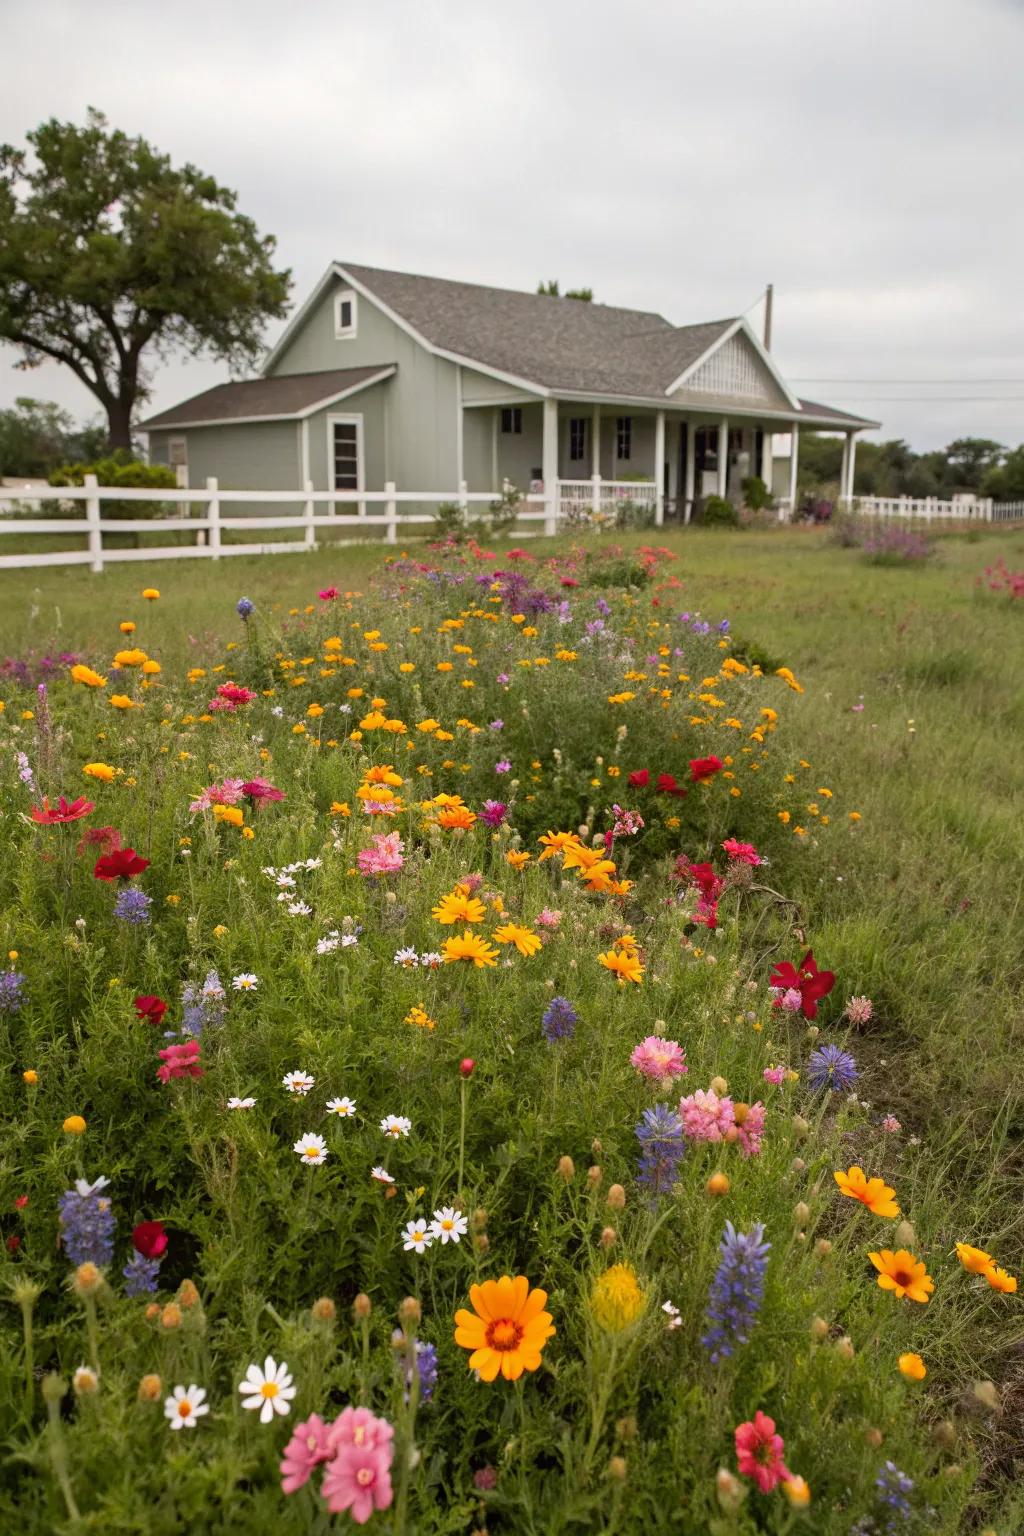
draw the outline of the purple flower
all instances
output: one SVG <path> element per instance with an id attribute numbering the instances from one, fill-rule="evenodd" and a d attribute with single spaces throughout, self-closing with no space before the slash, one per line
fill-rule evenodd
<path id="1" fill-rule="evenodd" d="M 555 996 L 542 1016 L 542 1027 L 546 1040 L 553 1045 L 558 1039 L 570 1038 L 580 1017 L 569 1000 L 561 996 Z"/>
<path id="2" fill-rule="evenodd" d="M 912 1510 L 908 1496 L 914 1489 L 913 1480 L 899 1469 L 891 1460 L 887 1460 L 883 1470 L 876 1479 L 876 1486 L 880 1493 L 882 1501 L 904 1521 L 909 1520 Z M 896 1522 L 891 1519 L 885 1529 L 893 1532 L 897 1529 Z"/>
<path id="3" fill-rule="evenodd" d="M 210 969 L 201 988 L 191 982 L 185 983 L 182 989 L 182 1033 L 190 1037 L 198 1037 L 206 1026 L 222 1023 L 225 1013 L 225 990 L 215 969 Z"/>
<path id="4" fill-rule="evenodd" d="M 712 1283 L 706 1315 L 711 1325 L 701 1341 L 709 1351 L 712 1364 L 732 1356 L 735 1346 L 747 1343 L 763 1299 L 764 1279 L 771 1245 L 764 1241 L 764 1225 L 756 1222 L 749 1234 L 737 1233 L 731 1222 L 727 1221 L 720 1247 L 720 1262 Z"/>
<path id="5" fill-rule="evenodd" d="M 507 805 L 503 802 L 487 799 L 483 804 L 480 814 L 480 820 L 487 826 L 493 829 L 499 827 L 504 820 L 507 813 Z"/>
<path id="6" fill-rule="evenodd" d="M 102 1178 L 90 1185 L 85 1179 L 78 1180 L 74 1189 L 63 1193 L 58 1202 L 62 1241 L 68 1257 L 75 1266 L 88 1262 L 104 1267 L 110 1263 L 113 1256 L 113 1241 L 116 1222 L 108 1199 L 101 1193 L 109 1181 Z"/>
<path id="7" fill-rule="evenodd" d="M 438 1370 L 436 1345 L 419 1340 L 415 1340 L 416 1363 L 415 1367 L 419 1378 L 419 1399 L 421 1403 L 427 1403 L 431 1400 L 437 1380 Z M 405 1386 L 405 1400 L 407 1401 L 412 1378 L 408 1362 L 404 1366 Z"/>
<path id="8" fill-rule="evenodd" d="M 26 978 L 23 974 L 11 970 L 0 973 L 0 1014 L 18 1012 L 24 1001 L 22 991 Z"/>
<path id="9" fill-rule="evenodd" d="M 596 610 L 602 617 L 606 617 L 610 616 L 612 609 L 604 598 L 598 598 L 595 604 Z"/>
<path id="10" fill-rule="evenodd" d="M 814 1090 L 828 1089 L 834 1092 L 844 1092 L 852 1088 L 859 1076 L 854 1058 L 838 1046 L 830 1044 L 813 1050 L 808 1062 L 807 1081 Z"/>
<path id="11" fill-rule="evenodd" d="M 496 680 L 499 684 L 508 684 L 510 680 L 509 674 L 505 673 L 501 673 L 497 675 Z"/>
<path id="12" fill-rule="evenodd" d="M 634 1129 L 642 1150 L 637 1181 L 649 1188 L 656 1198 L 669 1189 L 675 1180 L 678 1163 L 686 1151 L 683 1122 L 678 1114 L 666 1105 L 659 1104 L 644 1111 L 641 1122 Z"/>
<path id="13" fill-rule="evenodd" d="M 489 729 L 493 731 L 501 731 L 504 726 L 504 721 L 499 718 L 489 723 Z"/>
<path id="14" fill-rule="evenodd" d="M 155 1293 L 158 1289 L 158 1274 L 162 1257 L 148 1258 L 136 1251 L 129 1262 L 124 1266 L 122 1273 L 126 1280 L 125 1295 L 132 1298 L 145 1294 Z"/>
<path id="15" fill-rule="evenodd" d="M 247 622 L 250 616 L 254 611 L 255 605 L 249 598 L 243 596 L 238 601 L 236 605 L 236 611 L 243 622 Z"/>
<path id="16" fill-rule="evenodd" d="M 147 924 L 150 919 L 149 909 L 153 900 L 138 888 L 126 888 L 118 894 L 114 907 L 114 917 L 133 925 Z"/>
<path id="17" fill-rule="evenodd" d="M 494 768 L 495 774 L 502 775 L 508 773 L 511 769 L 512 765 L 510 760 L 504 758 L 497 761 Z"/>

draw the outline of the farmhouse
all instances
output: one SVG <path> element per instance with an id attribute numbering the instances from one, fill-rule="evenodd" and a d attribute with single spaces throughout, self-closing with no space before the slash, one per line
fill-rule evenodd
<path id="1" fill-rule="evenodd" d="M 879 424 L 796 396 L 744 317 L 677 326 L 657 313 L 333 262 L 266 358 L 260 378 L 217 386 L 147 420 L 151 460 L 177 467 L 184 482 L 198 488 L 212 475 L 226 488 L 358 492 L 400 488 L 452 495 L 460 489 L 496 492 L 506 480 L 523 491 L 558 493 L 560 509 L 600 493 L 646 499 L 662 514 L 688 520 L 698 499 L 714 494 L 739 499 L 743 478 L 759 474 L 783 503 L 794 500 L 801 426 L 845 434 L 842 493 L 852 495 L 856 435 Z M 774 457 L 777 439 L 786 457 Z"/>

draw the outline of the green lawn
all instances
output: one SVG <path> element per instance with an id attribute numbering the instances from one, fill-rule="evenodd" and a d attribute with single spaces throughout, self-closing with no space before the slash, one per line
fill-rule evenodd
<path id="1" fill-rule="evenodd" d="M 885 1105 L 924 1146 L 932 1173 L 931 1188 L 915 1214 L 951 1248 L 958 1239 L 996 1250 L 1014 1273 L 1024 1267 L 1024 1071 L 1024 968 L 1020 932 L 1024 868 L 1024 606 L 976 584 L 985 567 L 1001 555 L 1012 569 L 1024 565 L 1024 534 L 1007 531 L 978 538 L 946 536 L 932 562 L 921 568 L 876 567 L 816 531 L 782 530 L 763 533 L 672 532 L 645 538 L 673 549 L 679 589 L 664 593 L 663 603 L 731 621 L 732 633 L 791 667 L 807 691 L 793 702 L 818 785 L 833 785 L 862 816 L 854 836 L 837 840 L 790 883 L 816 954 L 874 1000 L 875 1015 L 851 1048 L 887 1087 Z M 244 594 L 268 612 L 306 603 L 317 587 L 359 588 L 383 558 L 378 548 L 347 548 L 308 555 L 134 564 L 96 576 L 81 568 L 0 572 L 0 657 L 68 650 L 104 657 L 115 620 L 138 617 L 143 586 L 159 586 L 162 600 L 147 616 L 147 643 L 164 663 L 202 662 L 239 629 L 233 605 Z M 1003 1413 L 971 1428 L 982 1456 L 981 1505 L 1003 1533 L 1022 1528 L 1024 1501 L 1009 1491 L 1024 1409 L 1024 1329 L 1015 1303 L 997 1334 L 966 1315 L 941 1345 L 954 1356 L 958 1381 L 990 1376 L 1001 1386 Z M 943 1398 L 941 1379 L 935 1383 L 935 1415 L 959 1421 L 960 1401 Z M 533 539 L 528 553 L 541 557 L 552 544 Z"/>

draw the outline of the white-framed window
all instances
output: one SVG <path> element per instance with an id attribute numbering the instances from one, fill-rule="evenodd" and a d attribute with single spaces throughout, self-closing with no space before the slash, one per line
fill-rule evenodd
<path id="1" fill-rule="evenodd" d="M 363 421 L 361 415 L 333 415 L 328 417 L 328 488 L 337 491 L 358 491 L 364 489 L 363 448 Z"/>
<path id="2" fill-rule="evenodd" d="M 629 461 L 631 457 L 632 417 L 617 417 L 616 422 L 616 456 L 619 461 Z"/>
<path id="3" fill-rule="evenodd" d="M 351 339 L 357 335 L 357 295 L 353 290 L 345 289 L 335 296 L 334 305 L 335 339 Z"/>
<path id="4" fill-rule="evenodd" d="M 521 407 L 501 408 L 501 433 L 508 435 L 522 435 L 522 411 Z"/>
<path id="5" fill-rule="evenodd" d="M 587 427 L 588 423 L 586 418 L 570 418 L 569 425 L 569 457 L 571 462 L 582 462 L 586 457 Z"/>

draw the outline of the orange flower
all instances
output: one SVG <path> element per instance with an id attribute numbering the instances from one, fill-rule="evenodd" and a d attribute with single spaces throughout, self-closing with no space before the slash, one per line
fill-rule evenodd
<path id="1" fill-rule="evenodd" d="M 572 845 L 578 845 L 578 835 L 572 832 L 556 832 L 550 831 L 537 839 L 544 849 L 539 858 L 539 862 L 543 862 Z"/>
<path id="2" fill-rule="evenodd" d="M 620 984 L 630 981 L 640 985 L 642 981 L 643 969 L 637 952 L 633 949 L 621 950 L 613 950 L 598 955 L 598 962 L 615 975 Z"/>
<path id="3" fill-rule="evenodd" d="M 883 1217 L 896 1217 L 901 1210 L 895 1200 L 895 1191 L 878 1178 L 867 1179 L 862 1169 L 855 1164 L 845 1173 L 836 1170 L 834 1177 L 841 1193 L 862 1203 L 874 1214 Z"/>
<path id="4" fill-rule="evenodd" d="M 958 1258 L 966 1271 L 972 1274 L 983 1274 L 994 1266 L 995 1261 L 991 1255 L 984 1251 L 967 1244 L 957 1242 L 956 1247 L 956 1253 Z"/>
<path id="5" fill-rule="evenodd" d="M 900 1372 L 906 1380 L 919 1381 L 924 1379 L 927 1373 L 927 1369 L 921 1357 L 915 1353 L 907 1353 L 899 1355 L 898 1364 Z"/>
<path id="6" fill-rule="evenodd" d="M 505 1277 L 469 1287 L 473 1312 L 461 1308 L 456 1314 L 455 1343 L 471 1351 L 468 1368 L 478 1371 L 482 1380 L 492 1383 L 500 1373 L 507 1380 L 517 1380 L 525 1371 L 536 1371 L 541 1363 L 541 1353 L 546 1342 L 556 1331 L 550 1314 L 546 1311 L 547 1293 L 540 1288 L 531 1289 L 526 1276 Z"/>
<path id="7" fill-rule="evenodd" d="M 531 860 L 531 855 L 525 851 L 511 850 L 506 853 L 506 861 L 510 866 L 518 871 L 524 868 Z"/>
<path id="8" fill-rule="evenodd" d="M 437 818 L 438 824 L 447 829 L 468 829 L 477 821 L 477 815 L 467 807 L 459 805 L 442 808 L 439 812 Z"/>
<path id="9" fill-rule="evenodd" d="M 498 951 L 488 944 L 485 938 L 466 929 L 461 936 L 455 935 L 445 940 L 442 949 L 446 964 L 463 960 L 472 962 L 476 968 L 493 967 L 497 964 Z"/>
<path id="10" fill-rule="evenodd" d="M 926 1273 L 926 1266 L 905 1249 L 894 1251 L 884 1249 L 878 1252 L 870 1252 L 868 1256 L 878 1272 L 878 1285 L 883 1289 L 893 1291 L 898 1299 L 905 1297 L 919 1303 L 926 1304 L 936 1285 Z"/>
<path id="11" fill-rule="evenodd" d="M 540 950 L 543 944 L 540 938 L 531 928 L 509 922 L 495 929 L 493 937 L 499 944 L 514 944 L 518 952 L 524 957 L 528 957 Z"/>
<path id="12" fill-rule="evenodd" d="M 996 1264 L 984 1271 L 984 1277 L 991 1288 L 1005 1294 L 1016 1294 L 1018 1284 L 1017 1279 Z"/>

